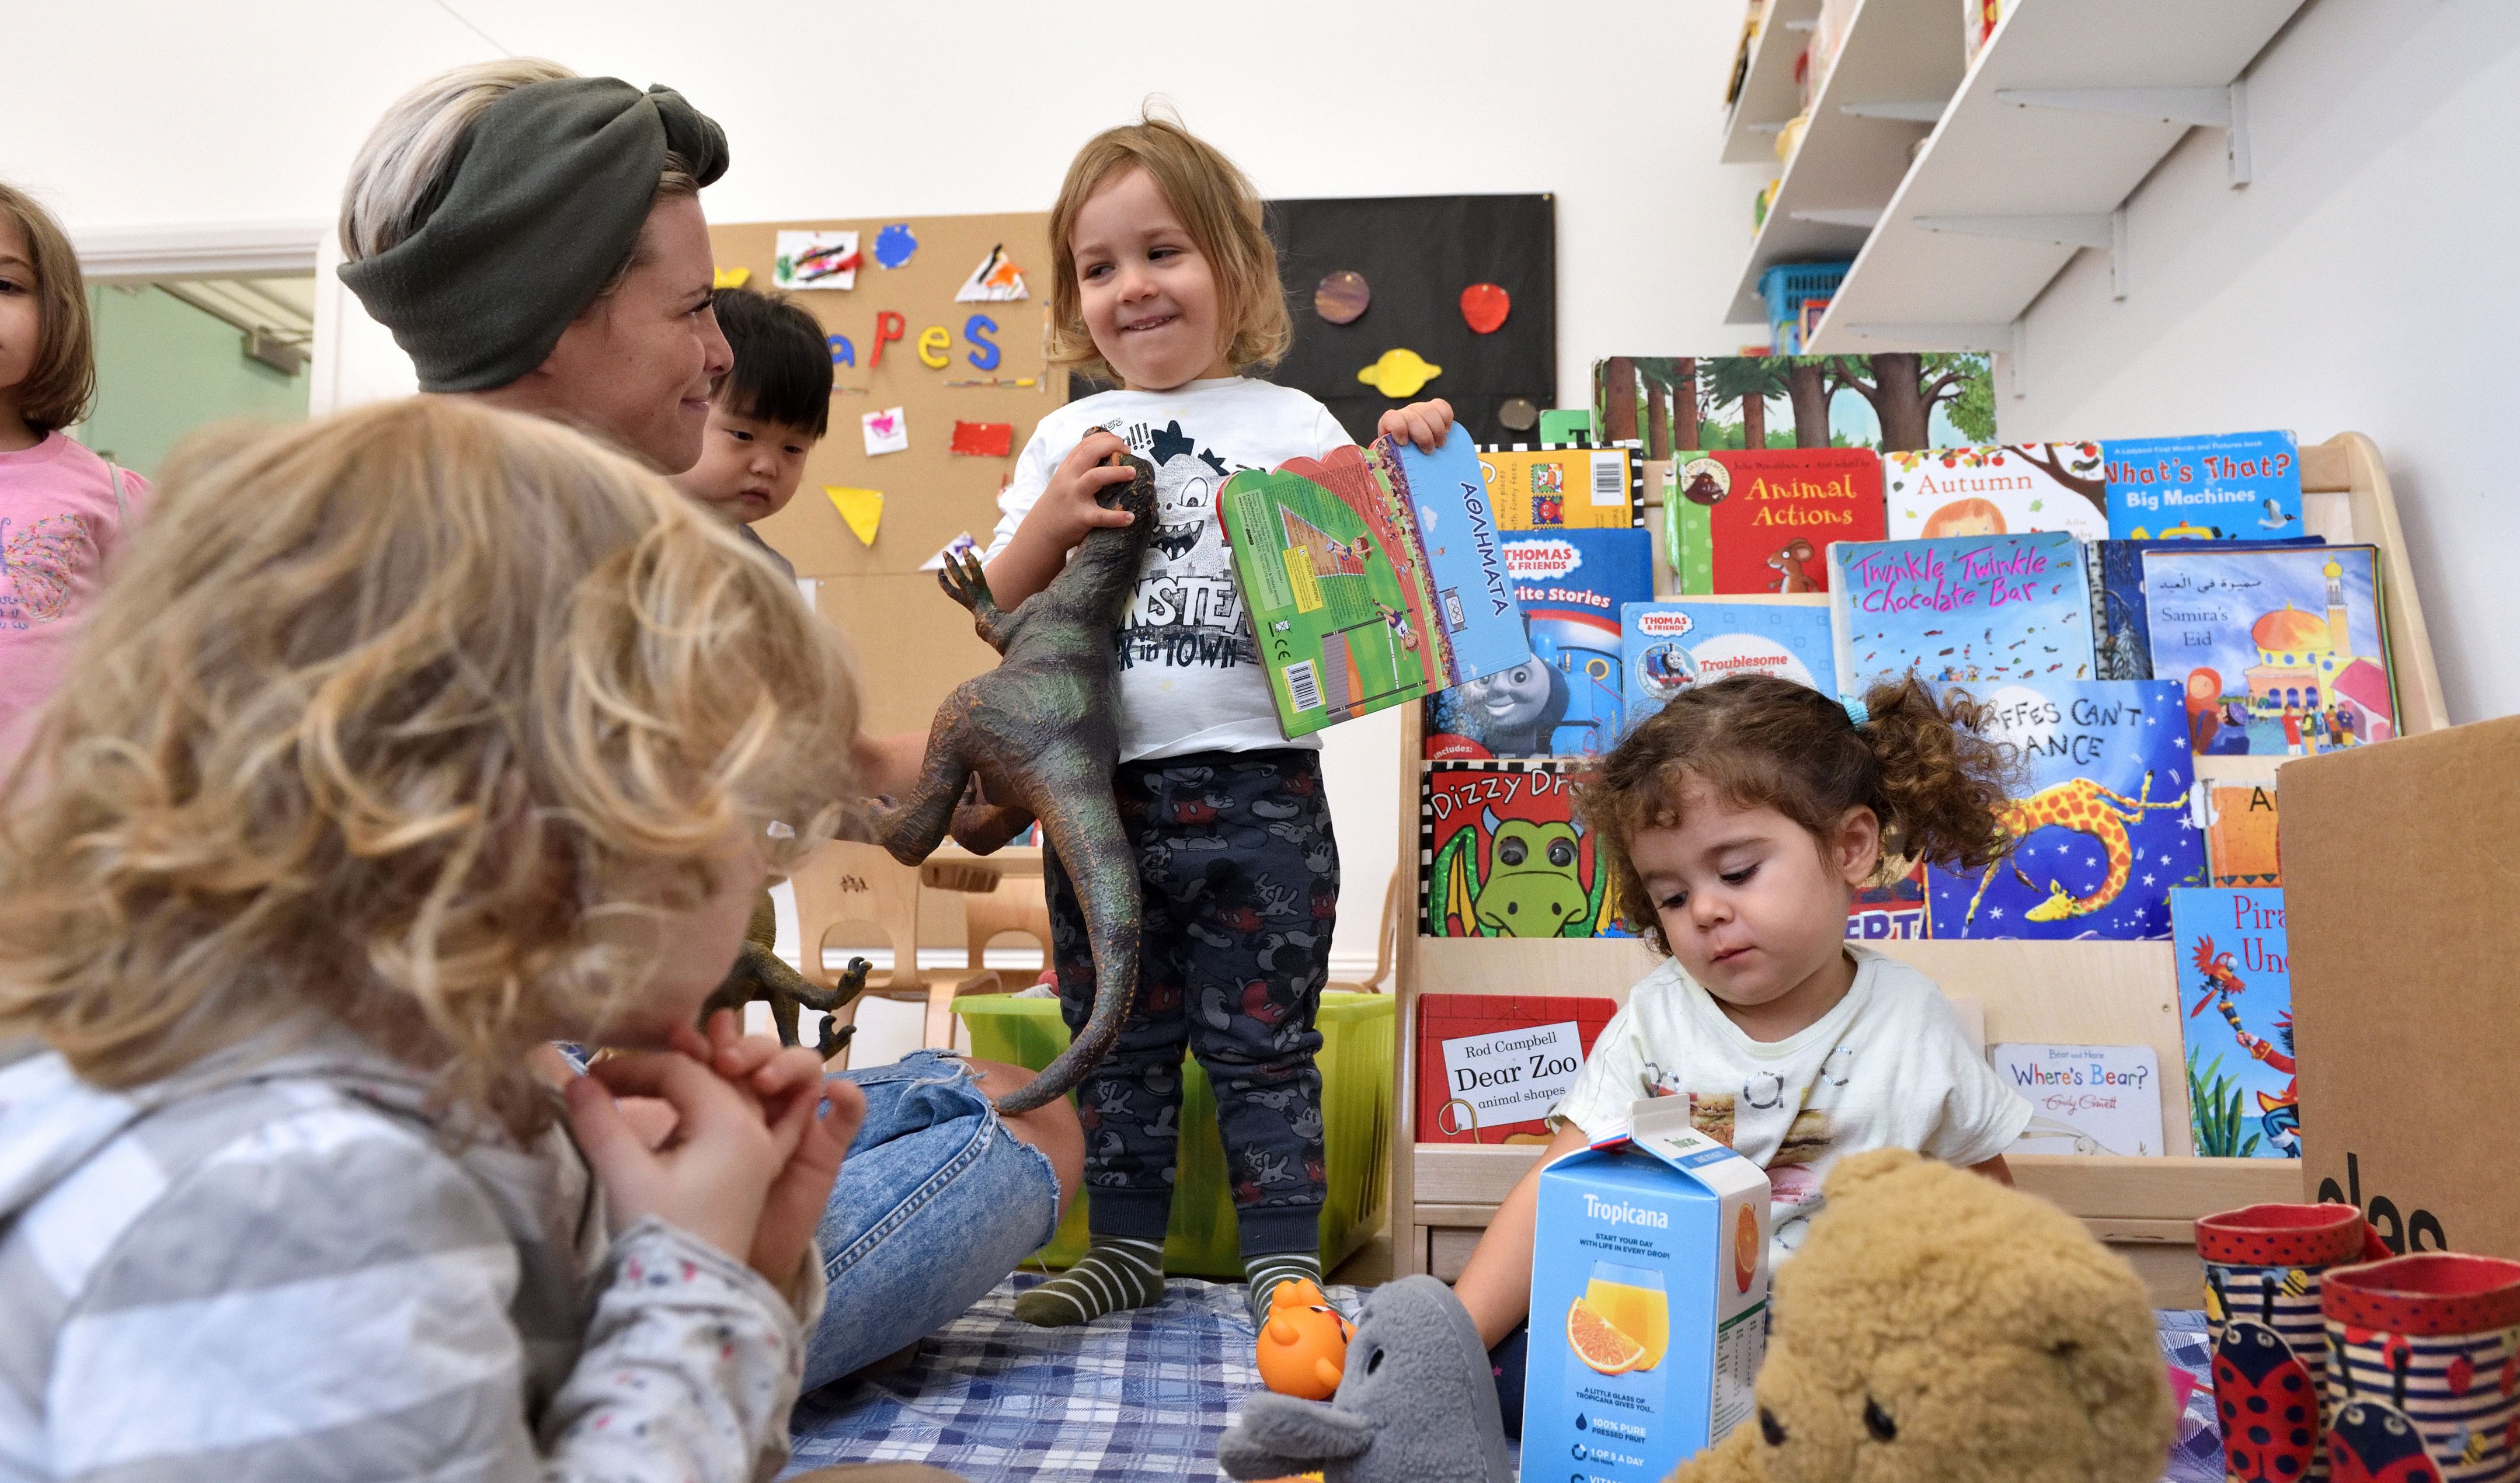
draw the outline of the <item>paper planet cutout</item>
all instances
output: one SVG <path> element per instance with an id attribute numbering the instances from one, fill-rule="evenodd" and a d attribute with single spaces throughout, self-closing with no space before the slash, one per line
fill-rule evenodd
<path id="1" fill-rule="evenodd" d="M 874 246 L 874 253 L 878 264 L 886 269 L 896 269 L 905 265 L 916 251 L 918 244 L 912 229 L 905 223 L 884 226 L 878 233 Z"/>
<path id="2" fill-rule="evenodd" d="M 1359 371 L 1356 376 L 1360 382 L 1376 387 L 1387 397 L 1397 400 L 1411 397 L 1429 381 L 1442 373 L 1440 367 L 1427 362 L 1408 348 L 1396 348 L 1387 351 L 1372 364 Z"/>
<path id="3" fill-rule="evenodd" d="M 1505 289 L 1493 284 L 1482 283 L 1472 285 L 1462 291 L 1460 301 L 1462 314 L 1470 329 L 1481 336 L 1493 333 L 1507 321 L 1510 311 L 1510 296 Z"/>
<path id="4" fill-rule="evenodd" d="M 1500 424 L 1509 430 L 1528 431 L 1537 425 L 1539 413 L 1535 403 L 1524 396 L 1507 399 L 1500 407 L 1498 417 Z"/>
<path id="5" fill-rule="evenodd" d="M 1350 270 L 1338 270 L 1326 275 L 1317 286 L 1314 297 L 1314 307 L 1320 318 L 1331 324 L 1342 325 L 1351 323 L 1363 315 L 1370 305 L 1372 296 L 1370 285 L 1363 275 Z"/>

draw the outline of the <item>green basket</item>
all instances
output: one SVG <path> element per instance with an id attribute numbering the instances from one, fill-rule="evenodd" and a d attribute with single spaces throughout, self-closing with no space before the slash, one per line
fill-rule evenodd
<path id="1" fill-rule="evenodd" d="M 1321 1255 L 1327 1272 L 1378 1231 L 1384 1210 L 1389 1123 L 1394 1089 L 1395 1001 L 1384 994 L 1324 993 L 1316 1024 L 1325 1041 L 1317 1059 L 1323 1082 L 1327 1190 L 1321 1220 Z M 1186 1056 L 1174 1197 L 1165 1246 L 1165 1270 L 1169 1275 L 1238 1280 L 1242 1276 L 1238 1230 L 1210 1084 L 1194 1057 Z M 973 1056 L 1039 1069 L 1066 1048 L 1070 1038 L 1056 999 L 991 995 L 961 998 L 952 1007 L 968 1025 Z M 1086 1251 L 1088 1194 L 1081 1192 L 1052 1239 L 1026 1262 L 1052 1267 L 1071 1266 Z"/>

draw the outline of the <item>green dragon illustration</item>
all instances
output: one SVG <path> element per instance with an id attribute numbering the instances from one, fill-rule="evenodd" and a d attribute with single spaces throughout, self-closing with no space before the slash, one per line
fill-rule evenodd
<path id="1" fill-rule="evenodd" d="M 1454 919 L 1482 936 L 1585 937 L 1596 935 L 1605 923 L 1607 874 L 1597 865 L 1589 891 L 1579 876 L 1581 828 L 1566 822 L 1501 821 L 1491 808 L 1483 810 L 1482 829 L 1461 831 L 1438 851 L 1429 869 L 1425 930 L 1430 935 L 1454 935 L 1447 921 Z M 1476 844 L 1483 834 L 1493 840 L 1487 874 L 1483 881 Z"/>

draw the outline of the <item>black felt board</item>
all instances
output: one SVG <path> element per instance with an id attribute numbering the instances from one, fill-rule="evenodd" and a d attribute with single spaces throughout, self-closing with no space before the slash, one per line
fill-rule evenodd
<path id="1" fill-rule="evenodd" d="M 1359 443 L 1372 440 L 1381 413 L 1410 401 L 1441 397 L 1479 443 L 1532 442 L 1538 429 L 1508 429 L 1497 418 L 1504 401 L 1522 396 L 1544 411 L 1555 405 L 1553 197 L 1542 194 L 1272 201 L 1265 208 L 1294 324 L 1291 350 L 1268 379 L 1306 391 L 1325 403 Z M 1355 377 L 1387 350 L 1406 347 L 1443 371 L 1408 399 L 1389 398 Z M 1341 268 L 1361 273 L 1372 288 L 1367 313 L 1345 326 L 1329 324 L 1313 311 L 1314 290 L 1323 277 Z M 1504 326 L 1484 337 L 1471 331 L 1459 309 L 1462 290 L 1479 282 L 1498 284 L 1510 294 L 1511 310 Z"/>

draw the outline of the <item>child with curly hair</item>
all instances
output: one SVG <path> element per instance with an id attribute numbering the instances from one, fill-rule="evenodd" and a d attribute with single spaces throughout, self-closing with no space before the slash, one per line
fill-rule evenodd
<path id="1" fill-rule="evenodd" d="M 2003 797 L 2008 759 L 1911 679 L 1876 686 L 1852 703 L 1772 676 L 1737 676 L 1688 690 L 1633 731 L 1583 787 L 1579 803 L 1629 927 L 1666 956 L 1598 1039 L 1572 1089 L 1552 1113 L 1555 1139 L 1502 1204 L 1455 1289 L 1499 1358 L 1499 1382 L 1509 1420 L 1519 1416 L 1521 1326 L 1527 1315 L 1539 1170 L 1626 1119 L 1638 1098 L 1687 1097 L 1694 1126 L 1764 1167 L 1772 1185 L 1772 1260 L 1788 1258 L 1822 1207 L 1824 1174 L 1841 1157 L 1870 1148 L 1904 1146 L 2009 1183 L 2002 1151 L 2019 1136 L 2033 1109 L 1994 1074 L 1932 981 L 1912 966 L 1844 939 L 1852 900 L 1894 857 L 1978 870 L 2008 847 L 1994 811 Z"/>

